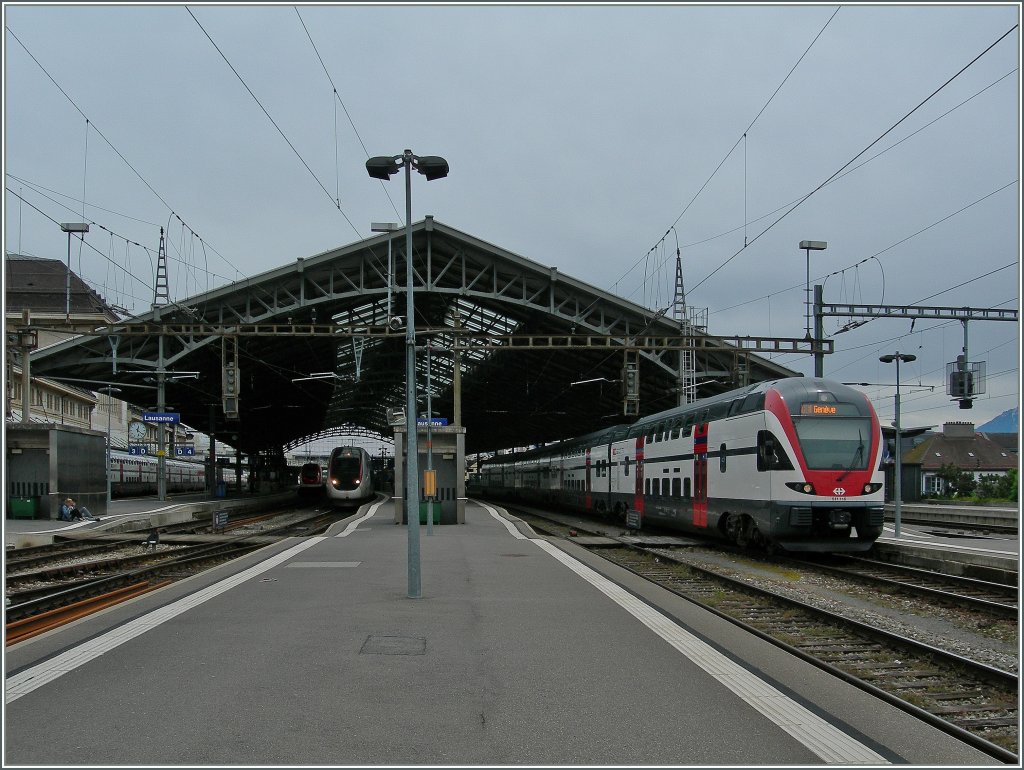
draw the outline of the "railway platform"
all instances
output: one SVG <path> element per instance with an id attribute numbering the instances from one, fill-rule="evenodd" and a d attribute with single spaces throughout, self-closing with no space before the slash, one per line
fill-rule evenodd
<path id="1" fill-rule="evenodd" d="M 872 550 L 875 557 L 901 565 L 933 570 L 986 581 L 1016 584 L 1019 572 L 1019 539 L 1015 536 L 1003 535 L 989 536 L 980 532 L 971 532 L 941 527 L 908 525 L 904 527 L 901 537 L 897 538 L 891 525 L 887 521 L 884 533 L 875 543 Z"/>
<path id="2" fill-rule="evenodd" d="M 136 527 L 157 527 L 181 522 L 219 510 L 235 511 L 263 505 L 271 505 L 277 501 L 294 501 L 295 490 L 274 493 L 230 493 L 223 497 L 211 497 L 203 493 L 175 495 L 163 502 L 153 497 L 118 499 L 108 504 L 107 514 L 95 521 L 67 522 L 55 519 L 4 519 L 5 548 L 14 548 L 50 544 L 57 535 L 92 532 L 112 533 L 129 524 Z"/>
<path id="3" fill-rule="evenodd" d="M 381 498 L 331 528 L 324 536 L 288 539 L 211 570 L 6 649 L 4 765 L 873 765 L 898 764 L 956 766 L 996 764 L 991 757 L 693 605 L 570 543 L 549 541 L 495 507 L 469 502 L 465 524 L 420 528 L 422 597 L 407 597 L 408 530 L 393 523 L 392 502 Z M 82 718 L 53 720 L 70 709 Z"/>

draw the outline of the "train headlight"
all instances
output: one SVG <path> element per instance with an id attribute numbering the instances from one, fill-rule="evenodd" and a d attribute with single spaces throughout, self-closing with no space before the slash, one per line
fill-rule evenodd
<path id="1" fill-rule="evenodd" d="M 871 494 L 879 490 L 883 485 L 880 483 L 866 483 L 863 488 L 863 495 Z"/>
<path id="2" fill-rule="evenodd" d="M 786 486 L 795 491 L 805 494 L 811 495 L 815 494 L 815 490 L 813 484 L 806 482 L 786 482 Z"/>

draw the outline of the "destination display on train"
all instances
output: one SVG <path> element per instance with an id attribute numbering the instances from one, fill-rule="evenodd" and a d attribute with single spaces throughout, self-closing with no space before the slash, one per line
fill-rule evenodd
<path id="1" fill-rule="evenodd" d="M 800 415 L 827 416 L 833 416 L 838 414 L 838 407 L 834 405 L 817 403 L 802 403 L 800 409 Z"/>
<path id="2" fill-rule="evenodd" d="M 800 409 L 799 414 L 802 416 L 814 416 L 818 417 L 829 416 L 858 416 L 859 413 L 855 405 L 847 403 L 804 402 L 800 404 Z"/>

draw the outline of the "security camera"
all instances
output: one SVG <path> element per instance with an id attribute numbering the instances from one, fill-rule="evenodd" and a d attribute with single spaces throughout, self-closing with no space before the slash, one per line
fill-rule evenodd
<path id="1" fill-rule="evenodd" d="M 404 327 L 404 321 L 403 317 L 399 316 L 394 316 L 388 319 L 388 325 L 391 330 L 396 331 Z"/>

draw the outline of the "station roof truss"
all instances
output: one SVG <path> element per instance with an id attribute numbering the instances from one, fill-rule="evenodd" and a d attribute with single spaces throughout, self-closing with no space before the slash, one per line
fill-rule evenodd
<path id="1" fill-rule="evenodd" d="M 386 233 L 272 270 L 115 323 L 78 329 L 80 336 L 32 353 L 33 375 L 150 387 L 124 389 L 122 397 L 154 410 L 157 396 L 150 388 L 164 372 L 166 411 L 179 411 L 182 421 L 250 453 L 269 446 L 295 447 L 310 437 L 336 435 L 336 426 L 357 426 L 391 441 L 387 410 L 405 410 L 405 329 L 388 326 L 389 316 L 405 316 L 405 232 L 392 233 L 394 276 L 390 292 Z M 700 396 L 796 373 L 756 354 L 831 352 L 831 341 L 745 337 L 715 337 L 701 328 L 681 328 L 668 309 L 653 311 L 428 218 L 412 225 L 418 415 L 425 416 L 428 342 L 433 413 L 453 418 L 454 364 L 458 360 L 467 453 L 535 444 L 583 434 L 607 425 L 625 423 L 620 378 L 627 350 L 640 359 L 640 417 L 675 406 L 681 383 L 679 369 L 683 349 L 693 350 Z M 238 351 L 240 382 L 238 420 L 226 420 L 220 402 L 225 350 Z"/>

